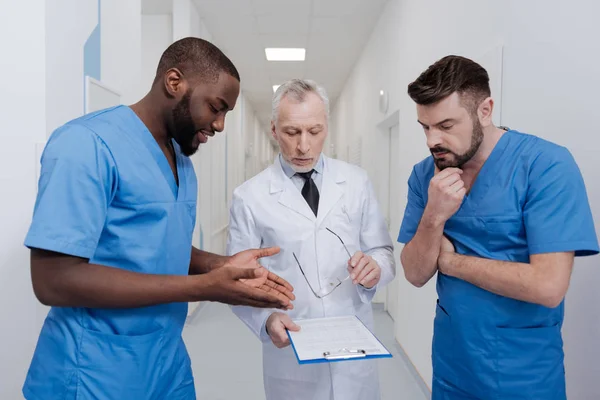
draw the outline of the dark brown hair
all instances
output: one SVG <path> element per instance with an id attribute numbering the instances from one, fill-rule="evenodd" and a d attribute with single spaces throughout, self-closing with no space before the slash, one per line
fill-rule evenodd
<path id="1" fill-rule="evenodd" d="M 418 105 L 429 105 L 440 101 L 456 92 L 460 95 L 461 103 L 471 112 L 475 110 L 481 101 L 490 96 L 489 77 L 487 71 L 479 64 L 465 57 L 450 55 L 439 60 L 432 65 L 413 82 L 408 85 L 408 94 Z"/>

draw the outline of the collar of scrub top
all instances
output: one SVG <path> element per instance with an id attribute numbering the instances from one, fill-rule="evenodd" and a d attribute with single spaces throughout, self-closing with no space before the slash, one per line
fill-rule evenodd
<path id="1" fill-rule="evenodd" d="M 296 172 L 282 156 L 283 155 L 279 154 L 280 163 L 284 172 L 287 177 L 291 179 L 296 173 Z M 323 174 L 324 166 L 323 154 L 321 153 L 319 157 L 319 159 L 316 164 L 313 168 L 315 172 L 322 175 Z"/>

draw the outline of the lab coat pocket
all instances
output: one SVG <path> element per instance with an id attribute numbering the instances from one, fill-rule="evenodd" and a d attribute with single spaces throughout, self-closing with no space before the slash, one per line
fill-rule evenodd
<path id="1" fill-rule="evenodd" d="M 360 240 L 360 213 L 350 207 L 343 202 L 341 205 L 337 207 L 325 221 L 321 228 L 328 228 L 340 236 L 352 253 L 353 252 L 359 250 L 357 245 Z M 338 240 L 336 247 L 341 245 Z M 354 249 L 349 248 L 354 246 Z"/>
<path id="2" fill-rule="evenodd" d="M 521 328 L 496 328 L 497 338 L 497 354 L 498 382 L 501 398 L 520 399 L 565 399 L 564 374 L 562 344 L 559 325 L 545 327 Z"/>
<path id="3" fill-rule="evenodd" d="M 84 329 L 78 358 L 79 370 L 78 398 L 145 399 L 156 390 L 156 385 L 160 384 L 164 360 L 162 360 L 163 354 L 164 331 L 162 329 L 146 334 L 135 336 L 114 334 Z"/>

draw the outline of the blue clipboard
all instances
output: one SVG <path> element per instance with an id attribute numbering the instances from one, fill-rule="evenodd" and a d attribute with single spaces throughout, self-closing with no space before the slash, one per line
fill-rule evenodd
<path id="1" fill-rule="evenodd" d="M 321 357 L 308 359 L 300 359 L 297 349 L 290 332 L 286 330 L 289 339 L 297 360 L 300 365 L 326 363 L 346 361 L 353 361 L 370 359 L 389 358 L 393 357 L 391 353 L 357 316 L 352 316 L 357 319 L 364 328 L 370 333 L 380 346 L 384 349 L 386 353 L 369 354 L 369 352 L 363 349 L 344 348 L 340 349 L 324 349 Z M 328 319 L 330 318 L 316 318 L 310 320 Z M 302 320 L 300 320 L 295 323 L 302 324 Z"/>

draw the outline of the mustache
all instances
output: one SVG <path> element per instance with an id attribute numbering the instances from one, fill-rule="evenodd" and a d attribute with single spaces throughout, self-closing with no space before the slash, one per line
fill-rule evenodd
<path id="1" fill-rule="evenodd" d="M 437 147 L 437 146 L 433 148 L 430 148 L 430 151 L 432 154 L 443 153 L 443 152 L 452 153 L 452 151 L 448 149 L 441 147 Z"/>

